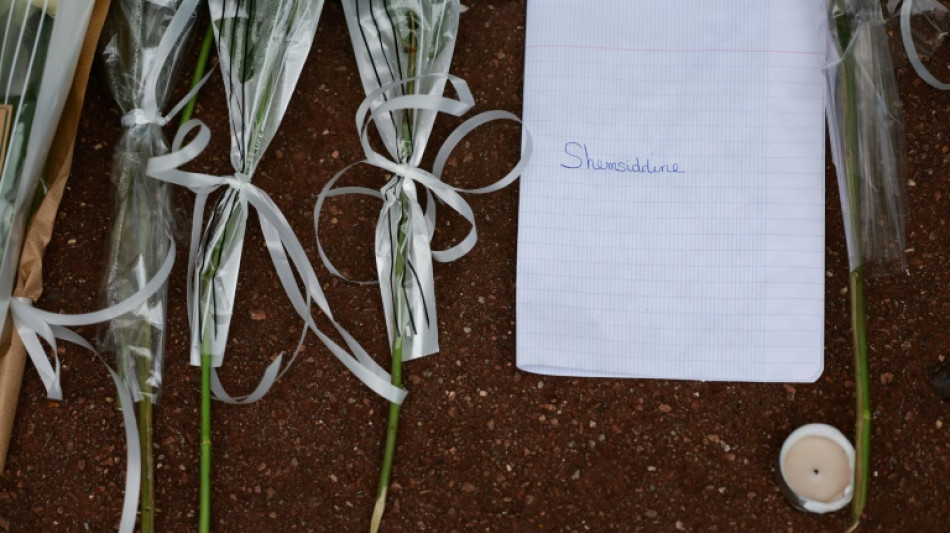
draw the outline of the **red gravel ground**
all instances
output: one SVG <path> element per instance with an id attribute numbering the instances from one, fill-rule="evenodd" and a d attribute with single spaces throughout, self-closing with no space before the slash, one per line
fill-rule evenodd
<path id="1" fill-rule="evenodd" d="M 784 501 L 774 481 L 775 460 L 786 434 L 806 422 L 826 422 L 850 434 L 854 415 L 846 255 L 834 174 L 829 160 L 827 211 L 826 371 L 817 384 L 746 384 L 555 378 L 522 373 L 515 368 L 515 278 L 518 187 L 469 199 L 478 218 L 480 243 L 468 257 L 435 268 L 442 352 L 407 366 L 409 397 L 404 407 L 386 531 L 842 531 L 849 513 L 815 516 L 795 511 Z M 863 531 L 944 531 L 949 514 L 950 406 L 931 391 L 930 378 L 945 362 L 950 344 L 950 280 L 947 177 L 950 160 L 950 99 L 919 81 L 901 54 L 896 61 L 906 114 L 910 180 L 909 274 L 872 281 L 868 287 L 873 406 L 873 477 Z M 363 387 L 311 336 L 295 368 L 261 401 L 248 407 L 214 405 L 214 528 L 218 531 L 365 531 L 368 527 L 382 450 L 386 404 Z M 0 478 L 0 532 L 114 531 L 118 523 L 124 479 L 124 435 L 111 381 L 100 362 L 78 348 L 64 348 L 64 402 L 49 403 L 33 369 L 27 371 L 8 467 Z M 254 180 L 277 201 L 315 259 L 311 209 L 321 187 L 334 173 L 362 157 L 352 117 L 363 96 L 338 2 L 328 2 L 311 58 L 284 123 Z M 119 136 L 119 117 L 100 74 L 94 73 L 82 123 L 74 170 L 48 257 L 47 286 L 40 308 L 80 313 L 97 307 L 109 211 L 110 147 Z M 192 194 L 178 193 L 180 260 L 171 283 L 165 389 L 156 417 L 158 531 L 181 532 L 196 529 L 198 493 L 198 371 L 188 365 L 184 257 Z M 234 393 L 251 390 L 270 358 L 293 347 L 301 326 L 284 298 L 252 219 L 223 382 Z M 453 71 L 469 81 L 481 111 L 497 108 L 521 113 L 525 1 L 468 0 Z M 322 234 L 330 254 L 353 277 L 373 277 L 372 233 L 379 205 L 369 200 L 339 199 L 328 205 Z M 319 267 L 318 271 L 337 317 L 382 362 L 388 355 L 378 290 L 339 282 Z M 475 135 L 454 157 L 447 180 L 470 186 L 484 184 L 518 159 L 520 132 L 505 125 Z M 229 173 L 226 114 L 220 80 L 203 92 L 197 116 L 209 123 L 216 137 L 195 168 L 217 174 Z M 438 228 L 437 245 L 452 243 L 467 230 L 462 218 L 446 216 Z M 440 116 L 433 143 L 443 138 L 460 121 Z M 385 177 L 366 172 L 355 181 L 379 187 Z"/>

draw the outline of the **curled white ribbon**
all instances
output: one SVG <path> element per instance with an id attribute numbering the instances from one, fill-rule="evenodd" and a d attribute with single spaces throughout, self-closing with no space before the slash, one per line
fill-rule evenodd
<path id="1" fill-rule="evenodd" d="M 912 0 L 904 0 L 901 8 L 900 21 L 902 40 L 909 60 L 917 74 L 928 84 L 940 90 L 950 90 L 950 83 L 944 83 L 938 80 L 924 65 L 920 58 L 913 40 L 913 35 L 911 25 L 911 19 L 914 1 Z"/>
<path id="2" fill-rule="evenodd" d="M 417 79 L 401 80 L 383 86 L 369 94 L 358 109 L 356 122 L 366 159 L 346 168 L 331 179 L 320 193 L 314 208 L 314 221 L 320 258 L 331 273 L 347 281 L 326 255 L 319 238 L 320 213 L 326 198 L 350 194 L 368 195 L 383 200 L 383 206 L 376 226 L 376 257 L 378 278 L 391 345 L 394 335 L 396 309 L 393 305 L 396 290 L 406 290 L 410 331 L 405 332 L 408 349 L 404 347 L 404 360 L 419 358 L 438 351 L 438 336 L 435 301 L 434 279 L 431 261 L 451 262 L 464 256 L 473 249 L 477 241 L 476 215 L 461 193 L 482 194 L 498 191 L 513 183 L 524 171 L 533 150 L 532 138 L 518 116 L 506 111 L 488 111 L 472 117 L 459 126 L 446 140 L 437 154 L 431 174 L 415 166 L 394 162 L 373 149 L 369 139 L 369 125 L 396 110 L 435 111 L 459 117 L 467 113 L 474 105 L 474 98 L 465 81 L 452 75 L 429 75 L 449 80 L 458 96 L 458 100 L 436 95 L 411 95 L 395 97 L 376 105 L 386 92 Z M 522 158 L 502 179 L 484 187 L 475 189 L 464 189 L 451 186 L 441 180 L 442 173 L 452 152 L 465 137 L 483 125 L 498 120 L 513 121 L 523 126 Z M 430 250 L 436 224 L 436 197 L 469 222 L 471 228 L 465 238 L 449 249 L 437 251 Z M 338 180 L 355 166 L 365 164 L 387 171 L 394 177 L 379 191 L 361 187 L 334 187 Z M 393 249 L 397 241 L 398 221 L 405 216 L 408 222 L 407 264 L 413 265 L 407 282 L 402 288 L 394 288 L 389 280 L 393 267 Z M 415 184 L 425 189 L 427 200 L 424 212 L 417 198 Z M 399 200 L 402 193 L 409 201 L 409 212 L 405 212 Z"/>
<path id="3" fill-rule="evenodd" d="M 134 311 L 146 304 L 150 298 L 165 284 L 171 272 L 175 256 L 174 242 L 172 241 L 167 255 L 161 267 L 152 279 L 139 290 L 128 298 L 114 305 L 97 311 L 80 314 L 62 314 L 49 312 L 34 308 L 28 299 L 16 297 L 10 300 L 10 310 L 14 325 L 24 345 L 46 388 L 48 397 L 54 400 L 62 400 L 62 391 L 60 383 L 60 362 L 57 355 L 57 338 L 82 345 L 86 342 L 76 342 L 82 338 L 65 327 L 70 326 L 85 326 L 109 321 Z M 40 338 L 51 346 L 55 365 L 51 365 L 42 344 Z"/>
<path id="4" fill-rule="evenodd" d="M 94 312 L 79 314 L 58 314 L 34 308 L 30 300 L 18 297 L 10 300 L 10 313 L 15 327 L 33 364 L 36 368 L 47 390 L 48 398 L 61 401 L 63 397 L 60 381 L 60 363 L 57 353 L 57 339 L 73 343 L 93 352 L 105 365 L 114 381 L 119 395 L 126 436 L 127 456 L 126 484 L 122 515 L 119 532 L 130 533 L 134 530 L 141 476 L 141 454 L 137 426 L 133 408 L 134 404 L 129 387 L 112 368 L 87 341 L 67 327 L 89 325 L 108 321 L 132 312 L 144 305 L 165 283 L 171 272 L 175 257 L 174 242 L 170 242 L 169 253 L 156 275 L 138 291 L 118 304 Z M 51 364 L 40 339 L 51 345 L 55 366 Z"/>
<path id="5" fill-rule="evenodd" d="M 225 392 L 218 379 L 216 370 L 212 368 L 212 389 L 216 398 L 227 403 L 250 403 L 259 400 L 281 376 L 288 371 L 300 351 L 307 330 L 312 330 L 326 347 L 359 379 L 379 395 L 394 403 L 402 403 L 407 391 L 391 385 L 389 374 L 376 363 L 350 334 L 335 321 L 316 275 L 303 247 L 279 208 L 265 192 L 250 182 L 248 176 L 238 174 L 224 177 L 183 171 L 179 168 L 199 156 L 210 142 L 210 129 L 199 120 L 191 120 L 182 126 L 173 142 L 173 151 L 169 154 L 152 158 L 148 164 L 147 173 L 154 178 L 190 189 L 196 193 L 189 259 L 188 308 L 192 339 L 192 363 L 200 359 L 198 303 L 195 298 L 198 280 L 193 277 L 203 223 L 204 208 L 209 195 L 217 189 L 224 187 L 234 190 L 239 202 L 256 210 L 265 242 L 276 272 L 292 306 L 304 322 L 305 328 L 296 349 L 285 367 L 281 370 L 283 354 L 279 355 L 268 367 L 258 386 L 251 394 L 241 397 L 232 397 Z M 339 345 L 317 327 L 310 312 L 312 301 L 321 309 L 344 340 L 349 351 Z M 188 144 L 184 144 L 185 138 L 197 129 L 197 134 Z M 294 271 L 300 275 L 303 291 L 298 285 Z"/>
<path id="6" fill-rule="evenodd" d="M 136 125 L 155 124 L 159 126 L 164 126 L 175 116 L 193 99 L 215 71 L 211 69 L 189 92 L 183 99 L 166 114 L 162 114 L 158 104 L 158 82 L 168 60 L 185 31 L 199 4 L 199 0 L 184 0 L 171 19 L 158 45 L 153 52 L 154 60 L 146 75 L 143 85 L 142 104 L 140 108 L 131 110 L 121 118 L 122 126 L 128 128 Z"/>

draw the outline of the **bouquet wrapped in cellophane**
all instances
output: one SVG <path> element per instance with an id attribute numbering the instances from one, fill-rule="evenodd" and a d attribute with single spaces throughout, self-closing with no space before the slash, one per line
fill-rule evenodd
<path id="1" fill-rule="evenodd" d="M 259 162 L 273 138 L 284 116 L 313 40 L 323 5 L 323 0 L 311 1 L 254 2 L 239 0 L 210 0 L 209 6 L 218 46 L 218 55 L 225 84 L 231 127 L 231 161 L 237 180 L 250 182 Z M 249 208 L 247 200 L 239 188 L 229 186 L 218 200 L 199 246 L 193 270 L 193 302 L 195 314 L 192 318 L 192 365 L 201 366 L 201 356 L 210 356 L 212 367 L 219 367 L 223 362 L 234 303 Z"/>
<path id="2" fill-rule="evenodd" d="M 530 134 L 524 133 L 523 160 L 496 183 L 470 191 L 445 184 L 440 177 L 452 150 L 467 134 L 486 123 L 497 120 L 520 122 L 519 117 L 504 111 L 487 111 L 467 120 L 453 132 L 439 150 L 431 173 L 419 168 L 438 112 L 461 117 L 475 105 L 466 82 L 448 74 L 455 46 L 462 6 L 458 0 L 344 0 L 343 6 L 362 81 L 367 96 L 357 112 L 357 124 L 367 163 L 387 172 L 389 179 L 379 191 L 357 187 L 333 187 L 349 167 L 329 181 L 318 199 L 314 212 L 320 257 L 332 274 L 343 277 L 330 262 L 319 243 L 319 217 L 325 198 L 352 193 L 374 196 L 382 201 L 382 209 L 376 225 L 375 258 L 392 359 L 392 386 L 401 387 L 402 362 L 426 356 L 439 351 L 433 268 L 433 261 L 450 262 L 467 254 L 477 242 L 474 212 L 460 193 L 484 193 L 498 191 L 518 178 L 531 153 Z M 400 407 L 399 402 L 391 402 L 383 460 L 370 531 L 378 529 L 385 507 L 391 473 Z M 436 225 L 436 199 L 471 223 L 469 234 L 450 249 L 433 251 L 431 244 Z M 370 125 L 377 130 L 388 155 L 374 151 L 369 139 Z M 442 95 L 449 82 L 457 94 L 457 100 Z M 419 190 L 425 190 L 425 209 L 419 201 Z"/>
<path id="3" fill-rule="evenodd" d="M 116 101 L 122 112 L 122 134 L 117 143 L 113 161 L 114 211 L 104 283 L 107 304 L 115 304 L 137 292 L 158 270 L 166 258 L 172 239 L 171 189 L 169 185 L 146 176 L 146 164 L 151 157 L 166 153 L 170 150 L 161 128 L 167 120 L 159 114 L 166 106 L 180 62 L 190 40 L 194 24 L 196 0 L 170 0 L 161 4 L 146 0 L 114 0 L 102 38 L 105 73 Z M 136 400 L 146 399 L 155 404 L 162 378 L 166 289 L 164 288 L 138 310 L 110 322 L 101 342 L 101 348 L 116 353 L 117 369 L 127 381 Z"/>
<path id="4" fill-rule="evenodd" d="M 157 3 L 150 0 L 114 0 L 102 36 L 102 50 L 106 76 L 115 99 L 122 112 L 122 134 L 116 146 L 113 160 L 114 212 L 103 284 L 107 306 L 117 305 L 142 290 L 158 273 L 173 248 L 171 198 L 171 185 L 146 176 L 147 160 L 170 151 L 161 127 L 169 120 L 161 114 L 167 104 L 177 72 L 193 31 L 199 0 L 169 0 Z M 154 471 L 152 405 L 157 402 L 162 381 L 167 286 L 163 285 L 136 310 L 109 321 L 100 340 L 100 350 L 114 353 L 118 372 L 139 406 L 138 429 L 144 466 L 141 484 L 140 529 L 150 533 L 154 527 Z"/>
<path id="5" fill-rule="evenodd" d="M 460 4 L 458 0 L 410 1 L 392 1 L 346 0 L 343 4 L 364 89 L 369 96 L 366 103 L 376 109 L 395 98 L 419 95 L 438 97 L 444 92 L 458 31 Z M 416 359 L 438 351 L 437 319 L 433 284 L 424 282 L 432 279 L 431 235 L 417 197 L 415 182 L 396 172 L 382 190 L 384 207 L 380 222 L 388 231 L 377 233 L 376 252 L 377 267 L 390 345 L 402 360 Z M 439 109 L 410 106 L 374 113 L 374 124 L 393 162 L 414 168 L 420 164 Z"/>
<path id="6" fill-rule="evenodd" d="M 901 271 L 904 267 L 906 200 L 906 151 L 904 145 L 904 126 L 895 76 L 879 2 L 868 0 L 830 0 L 836 45 L 826 72 L 829 85 L 828 118 L 833 157 L 838 174 L 852 270 L 862 264 L 879 271 Z"/>
<path id="7" fill-rule="evenodd" d="M 387 111 L 379 108 L 399 99 L 418 95 L 439 98 L 444 91 L 458 30 L 460 5 L 459 0 L 399 1 L 344 0 L 343 6 L 361 77 L 367 97 L 362 110 L 373 109 L 374 124 L 393 163 L 410 167 L 419 167 L 439 109 L 411 105 L 396 106 Z M 377 225 L 375 250 L 377 271 L 392 359 L 392 384 L 401 387 L 402 362 L 438 352 L 438 335 L 431 245 L 432 229 L 418 199 L 415 181 L 404 172 L 392 172 L 392 176 L 379 194 L 384 204 Z M 400 404 L 391 403 L 383 461 L 371 525 L 371 532 L 379 528 L 385 509 L 394 455 Z M 315 224 L 319 224 L 322 196 L 316 207 Z M 435 208 L 432 194 L 427 190 L 428 207 Z M 324 256 L 324 261 L 332 273 L 339 274 Z M 358 117 L 365 143 L 365 125 Z"/>
<path id="8" fill-rule="evenodd" d="M 855 389 L 856 405 L 854 495 L 852 501 L 852 531 L 858 527 L 867 499 L 870 466 L 871 412 L 869 390 L 869 367 L 864 294 L 866 272 L 902 271 L 905 267 L 906 171 L 903 118 L 880 3 L 876 0 L 828 0 L 830 27 L 829 61 L 825 71 L 828 87 L 827 112 L 833 159 L 837 172 L 850 266 L 849 285 L 855 370 Z"/>
<path id="9" fill-rule="evenodd" d="M 94 4 L 93 0 L 70 0 L 58 5 L 56 0 L 0 0 L 0 130 L 0 312 L 6 333 L 11 324 L 7 319 L 26 226 L 33 209 L 45 189 L 41 184 L 46 160 L 71 84 Z M 44 357 L 31 351 L 31 355 L 51 399 L 61 399 L 58 362 L 54 369 Z"/>

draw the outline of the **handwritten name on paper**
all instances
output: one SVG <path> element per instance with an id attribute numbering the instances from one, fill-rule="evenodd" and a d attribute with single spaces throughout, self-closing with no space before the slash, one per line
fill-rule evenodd
<path id="1" fill-rule="evenodd" d="M 641 163 L 640 157 L 636 157 L 632 160 L 607 160 L 591 157 L 587 144 L 571 141 L 564 144 L 563 152 L 567 162 L 560 164 L 564 168 L 573 170 L 578 169 L 624 173 L 665 174 L 685 174 L 686 172 L 680 168 L 678 163 L 659 164 L 647 158 Z"/>

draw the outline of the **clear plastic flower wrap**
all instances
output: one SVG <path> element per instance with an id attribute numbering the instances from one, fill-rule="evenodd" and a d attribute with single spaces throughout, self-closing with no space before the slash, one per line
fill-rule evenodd
<path id="1" fill-rule="evenodd" d="M 906 199 L 906 154 L 902 113 L 880 3 L 875 0 L 831 0 L 834 43 L 826 72 L 829 86 L 828 121 L 833 160 L 837 169 L 851 269 L 864 265 L 872 274 L 904 270 Z"/>
<path id="2" fill-rule="evenodd" d="M 914 69 L 927 83 L 937 88 L 945 90 L 950 89 L 950 78 L 941 79 L 933 75 L 928 69 L 931 60 L 945 44 L 950 33 L 950 4 L 939 0 L 888 0 L 886 15 L 891 19 L 898 19 L 901 42 Z M 933 65 L 938 72 L 940 67 Z"/>
<path id="3" fill-rule="evenodd" d="M 374 123 L 391 160 L 412 167 L 419 167 L 438 111 L 429 106 L 397 106 L 387 111 L 379 108 L 387 102 L 404 97 L 439 97 L 444 90 L 458 32 L 460 5 L 457 0 L 415 0 L 375 2 L 368 0 L 347 0 L 343 4 L 347 22 L 365 92 L 369 95 L 365 103 L 373 112 Z M 391 231 L 377 235 L 376 260 L 390 346 L 399 345 L 399 357 L 407 361 L 438 352 L 437 318 L 432 277 L 431 236 L 420 207 L 414 182 L 394 173 L 383 192 L 385 226 Z"/>
<path id="4" fill-rule="evenodd" d="M 56 0 L 0 0 L 0 122 L 0 315 L 8 327 L 7 317 L 26 225 L 39 195 L 45 194 L 45 188 L 39 186 L 44 170 L 45 163 L 70 86 L 93 6 L 93 0 L 73 0 L 57 5 Z M 41 375 L 51 397 L 60 395 L 57 375 L 52 372 Z"/>
<path id="5" fill-rule="evenodd" d="M 113 0 L 102 40 L 106 76 L 115 99 L 123 114 L 122 122 L 123 130 L 115 150 L 112 174 L 114 190 L 114 216 L 111 230 L 104 283 L 107 305 L 114 305 L 140 290 L 156 273 L 167 257 L 172 236 L 171 186 L 146 176 L 146 164 L 151 157 L 167 153 L 169 147 L 162 131 L 164 120 L 158 114 L 167 104 L 171 88 L 194 27 L 195 6 L 191 6 L 184 27 L 176 28 L 169 42 L 173 45 L 167 50 L 159 50 L 173 19 L 185 1 L 177 0 L 154 2 L 147 0 Z M 164 287 L 137 310 L 108 323 L 100 342 L 101 350 L 115 353 L 117 369 L 127 381 L 136 400 L 157 401 L 162 379 L 162 363 L 164 346 L 165 302 L 168 288 Z"/>
<path id="6" fill-rule="evenodd" d="M 259 162 L 280 125 L 309 52 L 323 6 L 323 1 L 244 2 L 239 0 L 210 0 L 209 6 L 218 46 L 218 53 L 227 96 L 231 127 L 231 161 L 237 180 L 250 182 Z M 201 353 L 211 354 L 213 367 L 222 365 L 232 315 L 248 213 L 247 201 L 238 188 L 229 187 L 218 200 L 199 247 L 194 269 L 195 297 L 192 337 L 192 365 L 201 366 Z"/>
<path id="7" fill-rule="evenodd" d="M 849 283 L 854 359 L 856 406 L 854 488 L 850 532 L 858 527 L 867 501 L 870 467 L 871 414 L 868 346 L 865 304 L 865 271 L 887 272 L 905 268 L 904 257 L 906 198 L 906 171 L 903 123 L 895 78 L 879 0 L 829 0 L 829 60 L 825 71 L 828 84 L 827 118 L 833 158 L 837 171 L 850 265 Z"/>
<path id="8" fill-rule="evenodd" d="M 169 120 L 162 116 L 180 63 L 190 41 L 196 16 L 197 0 L 113 0 L 101 41 L 106 76 L 113 95 L 122 113 L 122 134 L 115 148 L 112 173 L 114 214 L 110 235 L 103 289 L 107 307 L 117 305 L 143 290 L 164 266 L 173 246 L 171 200 L 171 186 L 146 175 L 148 159 L 170 151 L 161 127 Z M 140 527 L 143 532 L 154 531 L 154 469 L 152 404 L 157 402 L 162 381 L 167 287 L 164 283 L 135 309 L 108 322 L 100 338 L 100 350 L 114 353 L 118 372 L 139 407 L 138 428 L 143 465 L 141 481 Z"/>
<path id="9" fill-rule="evenodd" d="M 365 92 L 371 94 L 378 89 L 384 88 L 371 104 L 373 108 L 395 97 L 410 95 L 441 95 L 446 83 L 446 77 L 454 50 L 458 30 L 460 6 L 458 0 L 408 0 L 379 2 L 367 0 L 350 0 L 342 2 Z M 400 109 L 383 113 L 384 120 L 376 120 L 376 126 L 388 151 L 394 160 L 416 166 L 420 163 L 438 111 L 427 109 Z"/>

